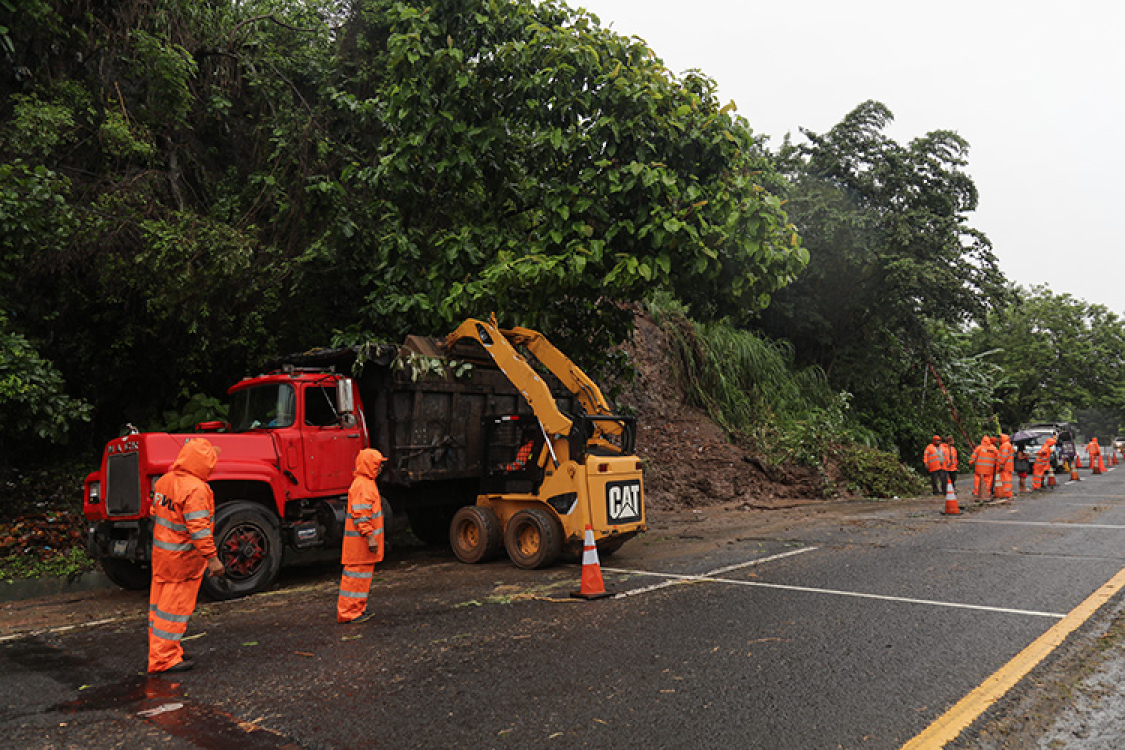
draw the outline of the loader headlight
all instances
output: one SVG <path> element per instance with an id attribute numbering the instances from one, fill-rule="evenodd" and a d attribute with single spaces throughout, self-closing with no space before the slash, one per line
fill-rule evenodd
<path id="1" fill-rule="evenodd" d="M 88 495 L 87 500 L 89 504 L 98 504 L 101 499 L 101 489 L 100 482 L 91 482 L 88 487 Z"/>

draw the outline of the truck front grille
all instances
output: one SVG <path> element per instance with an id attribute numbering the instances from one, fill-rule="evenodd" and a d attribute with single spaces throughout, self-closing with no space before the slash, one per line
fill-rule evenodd
<path id="1" fill-rule="evenodd" d="M 139 469 L 139 453 L 133 452 L 110 456 L 107 463 L 106 494 L 107 511 L 111 515 L 134 515 L 139 512 L 141 497 L 141 479 Z"/>

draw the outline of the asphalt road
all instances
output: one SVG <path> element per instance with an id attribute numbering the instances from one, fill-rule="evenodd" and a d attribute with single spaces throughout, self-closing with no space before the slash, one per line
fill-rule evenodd
<path id="1" fill-rule="evenodd" d="M 396 549 L 378 572 L 371 599 L 380 616 L 359 626 L 334 622 L 337 566 L 290 572 L 275 591 L 234 602 L 201 604 L 188 629 L 197 668 L 174 679 L 144 675 L 146 597 L 106 591 L 115 608 L 99 610 L 97 597 L 72 604 L 36 603 L 67 628 L 0 623 L 0 717 L 6 746 L 36 748 L 170 747 L 237 748 L 898 748 L 911 741 L 1062 622 L 1125 567 L 1125 470 L 1092 477 L 1083 470 L 1083 481 L 950 517 L 942 514 L 944 499 L 834 504 L 766 513 L 725 508 L 654 516 L 651 532 L 601 564 L 612 599 L 581 601 L 567 596 L 580 582 L 577 565 L 522 572 L 505 561 L 465 567 L 441 549 Z M 967 747 L 996 733 L 1037 670 L 996 701 L 983 703 L 956 744 Z M 1091 622 L 1120 605 L 1121 597 L 1110 590 Z"/>

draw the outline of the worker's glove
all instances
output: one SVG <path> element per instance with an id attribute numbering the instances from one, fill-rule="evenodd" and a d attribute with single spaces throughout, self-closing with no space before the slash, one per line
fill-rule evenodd
<path id="1" fill-rule="evenodd" d="M 217 556 L 207 559 L 207 574 L 213 577 L 222 577 L 225 573 L 225 568 L 221 560 Z"/>

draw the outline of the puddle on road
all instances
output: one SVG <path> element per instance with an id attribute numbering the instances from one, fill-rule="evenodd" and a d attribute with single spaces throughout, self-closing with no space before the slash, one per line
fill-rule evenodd
<path id="1" fill-rule="evenodd" d="M 1 654 L 31 672 L 47 676 L 62 685 L 79 691 L 79 698 L 50 706 L 44 711 L 77 714 L 90 711 L 119 711 L 130 714 L 156 725 L 169 734 L 208 750 L 299 750 L 299 745 L 253 723 L 241 721 L 227 713 L 192 701 L 185 692 L 185 680 L 159 675 L 136 675 L 114 682 L 114 675 L 94 661 L 31 638 L 4 647 Z M 91 682 L 107 682 L 94 688 L 86 685 Z"/>
<path id="2" fill-rule="evenodd" d="M 186 695 L 183 682 L 160 675 L 140 675 L 121 682 L 83 691 L 81 698 L 53 706 L 50 710 L 68 713 L 78 713 L 86 711 L 120 710 L 134 715 L 159 727 L 169 734 L 185 740 L 198 747 L 210 750 L 299 750 L 299 745 L 253 723 L 240 721 L 226 712 L 193 702 Z"/>

